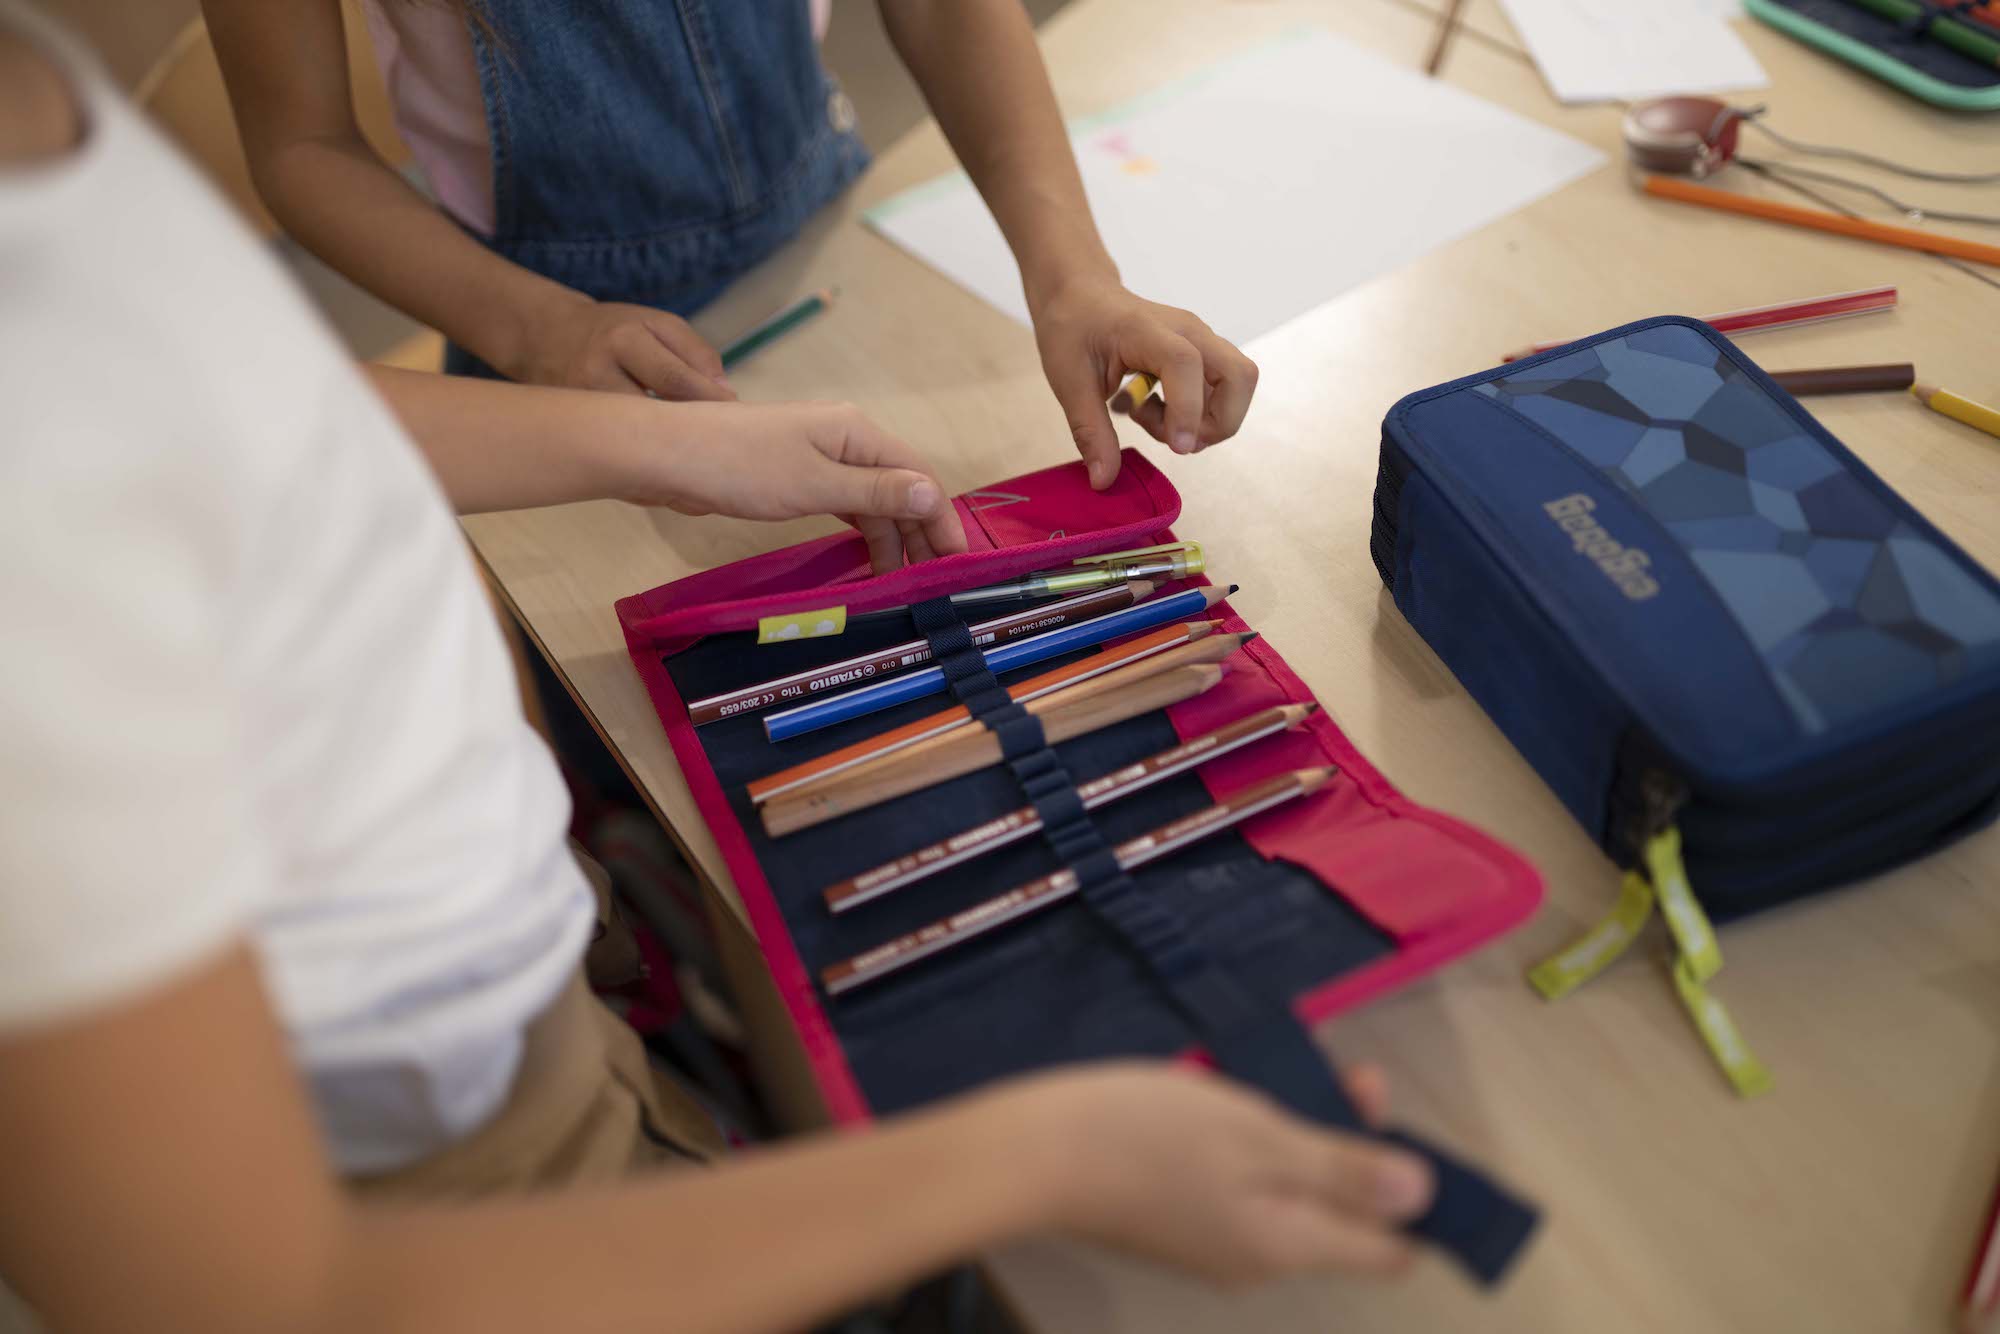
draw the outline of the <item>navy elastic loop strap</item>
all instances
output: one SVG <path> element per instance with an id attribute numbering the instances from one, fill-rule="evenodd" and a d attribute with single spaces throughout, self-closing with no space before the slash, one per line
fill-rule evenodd
<path id="1" fill-rule="evenodd" d="M 928 642 L 952 692 L 972 716 L 996 732 L 1011 769 L 1043 820 L 1044 835 L 1057 856 L 1078 876 L 1079 896 L 1100 922 L 1133 951 L 1201 1035 L 1222 1071 L 1266 1091 L 1300 1114 L 1343 1129 L 1366 1133 L 1327 1060 L 1288 1012 L 1260 1001 L 1214 963 L 1184 929 L 1178 917 L 1139 891 L 1082 807 L 1071 776 L 1047 743 L 1040 721 L 1008 696 L 971 642 L 970 632 L 947 597 L 913 605 L 912 618 Z M 1537 1225 L 1536 1212 L 1469 1167 L 1400 1131 L 1380 1135 L 1425 1158 L 1432 1166 L 1436 1190 L 1430 1210 L 1406 1229 L 1454 1255 L 1481 1283 L 1496 1283 Z"/>
<path id="2" fill-rule="evenodd" d="M 1401 1130 L 1374 1131 L 1366 1128 L 1320 1049 L 1289 1015 L 1273 1016 L 1218 1043 L 1214 1052 L 1218 1066 L 1230 1075 L 1268 1091 L 1294 1111 L 1335 1127 L 1369 1135 L 1423 1157 L 1432 1168 L 1433 1200 L 1424 1214 L 1406 1226 L 1406 1230 L 1452 1255 L 1483 1285 L 1498 1283 L 1540 1222 L 1538 1211 L 1473 1168 L 1430 1143 Z"/>
<path id="3" fill-rule="evenodd" d="M 1389 1140 L 1429 1161 L 1435 1182 L 1432 1203 L 1406 1230 L 1454 1256 L 1479 1283 L 1496 1284 L 1534 1231 L 1539 1219 L 1537 1211 L 1458 1159 L 1402 1131 L 1374 1132 L 1366 1129 L 1324 1054 L 1289 1012 L 1261 1001 L 1215 964 L 1181 928 L 1177 919 L 1123 878 L 1084 890 L 1085 901 L 1139 954 L 1203 1037 L 1220 1070 L 1266 1091 L 1297 1113 L 1336 1127 Z"/>

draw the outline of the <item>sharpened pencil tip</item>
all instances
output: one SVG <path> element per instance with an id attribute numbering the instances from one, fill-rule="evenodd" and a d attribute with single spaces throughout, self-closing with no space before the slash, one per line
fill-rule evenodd
<path id="1" fill-rule="evenodd" d="M 1242 647 L 1261 637 L 1261 632 L 1253 629 L 1237 634 L 1237 647 Z"/>
<path id="2" fill-rule="evenodd" d="M 1332 779 L 1340 771 L 1334 766 L 1323 766 L 1298 771 L 1301 788 L 1308 793 L 1316 791 Z"/>

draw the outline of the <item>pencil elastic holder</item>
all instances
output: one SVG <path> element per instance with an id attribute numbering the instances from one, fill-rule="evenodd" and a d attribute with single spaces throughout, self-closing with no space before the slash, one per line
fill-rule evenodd
<path id="1" fill-rule="evenodd" d="M 1763 22 L 1835 58 L 1847 62 L 1906 93 L 1940 107 L 1971 112 L 2000 110 L 2000 68 L 1980 62 L 1942 43 L 1926 31 L 1927 23 L 1905 24 L 1879 15 L 1846 0 L 1743 0 L 1748 12 Z M 1978 29 L 2000 41 L 2000 27 Z M 1983 10 L 2000 17 L 2000 6 L 1985 6 Z M 1969 18 L 1964 21 L 1978 28 L 1978 20 Z"/>
<path id="2" fill-rule="evenodd" d="M 1092 1059 L 1143 1056 L 1202 1060 L 1261 1087 L 1306 1115 L 1367 1134 L 1306 1028 L 1443 965 L 1519 922 L 1539 902 L 1540 882 L 1529 863 L 1487 836 L 1405 799 L 1357 752 L 1324 711 L 1109 806 L 1084 810 L 1077 788 L 1261 711 L 1312 702 L 1312 695 L 1263 639 L 1234 651 L 1226 677 L 1199 695 L 1053 745 L 1005 688 L 1025 675 L 1084 660 L 1094 648 L 995 677 L 948 595 L 1067 565 L 1081 557 L 1170 541 L 1179 498 L 1144 458 L 1128 452 L 1118 482 L 1097 494 L 1077 464 L 999 482 L 958 500 L 972 550 L 875 577 L 860 539 L 845 534 L 737 563 L 623 600 L 618 607 L 630 651 L 726 862 L 832 1116 L 846 1122 L 916 1106 L 1028 1070 Z M 748 785 L 932 713 L 955 698 L 999 738 L 1004 761 L 776 838 L 766 831 Z M 685 704 L 915 638 L 925 640 L 951 691 L 774 744 L 755 714 L 692 725 Z M 1438 1204 L 1413 1230 L 1451 1253 L 1484 1282 L 1498 1279 L 1533 1229 L 1534 1211 L 1434 1145 L 1403 1139 L 1436 1165 Z M 1080 882 L 1069 898 L 851 991 L 829 992 L 820 975 L 831 967 L 1065 868 Z M 938 843 L 1027 806 L 1041 817 L 1042 831 L 847 912 L 829 912 L 826 888 L 906 852 Z M 1317 767 L 1339 771 L 1323 788 L 1131 871 L 1110 850 L 1276 776 Z M 848 627 L 839 637 L 758 644 L 757 626 L 787 619 Z M 1207 613 L 1229 631 L 1247 630 L 1223 602 Z M 979 604 L 978 617 L 1007 614 L 1008 604 Z"/>

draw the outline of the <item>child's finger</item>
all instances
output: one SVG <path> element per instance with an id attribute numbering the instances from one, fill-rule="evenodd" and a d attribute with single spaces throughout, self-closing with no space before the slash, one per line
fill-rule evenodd
<path id="1" fill-rule="evenodd" d="M 1201 425 L 1207 399 L 1202 355 L 1193 342 L 1161 324 L 1150 324 L 1139 332 L 1124 358 L 1130 368 L 1147 371 L 1159 381 L 1165 400 L 1162 416 L 1163 434 L 1156 435 L 1178 453 L 1191 453 L 1199 448 Z M 1144 406 L 1132 415 L 1144 426 L 1151 413 Z"/>
<path id="2" fill-rule="evenodd" d="M 646 327 L 627 324 L 612 333 L 609 345 L 620 367 L 643 388 L 664 399 L 680 401 L 729 401 L 734 399 L 733 391 L 691 367 L 662 342 Z"/>
<path id="3" fill-rule="evenodd" d="M 727 388 L 727 381 L 720 354 L 686 322 L 663 312 L 647 319 L 647 326 L 655 337 L 692 369 Z M 732 399 L 736 397 L 732 389 L 727 396 Z"/>
<path id="4" fill-rule="evenodd" d="M 1098 372 L 1085 361 L 1066 367 L 1051 381 L 1079 454 L 1085 463 L 1091 486 L 1095 490 L 1103 490 L 1115 480 L 1120 468 L 1119 442 L 1111 421 Z"/>
<path id="5" fill-rule="evenodd" d="M 1199 443 L 1205 446 L 1228 439 L 1238 431 L 1249 409 L 1258 379 L 1258 367 L 1232 344 L 1209 331 L 1204 330 L 1188 335 L 1202 354 L 1209 389 Z"/>
<path id="6" fill-rule="evenodd" d="M 854 514 L 846 519 L 862 534 L 868 550 L 873 573 L 881 574 L 901 568 L 904 562 L 902 535 L 895 521 L 885 518 Z"/>

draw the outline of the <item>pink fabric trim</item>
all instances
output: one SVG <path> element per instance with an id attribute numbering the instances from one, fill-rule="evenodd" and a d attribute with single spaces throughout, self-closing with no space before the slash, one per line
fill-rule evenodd
<path id="1" fill-rule="evenodd" d="M 1293 1003 L 1302 1020 L 1318 1022 L 1423 975 L 1522 921 L 1541 901 L 1541 877 L 1523 857 L 1471 827 L 1410 802 L 1362 757 L 1323 708 L 1299 734 L 1273 738 L 1198 770 L 1211 792 L 1225 792 L 1279 770 L 1333 762 L 1343 775 L 1312 799 L 1268 814 L 1242 830 L 1261 855 L 1290 861 L 1313 874 L 1398 941 L 1395 954 L 1301 994 Z M 829 590 L 819 579 L 866 562 L 859 536 L 836 536 L 699 574 L 617 603 L 629 650 L 658 711 L 703 817 L 715 835 L 834 1119 L 864 1122 L 871 1114 L 760 868 L 705 755 L 661 658 L 712 631 L 748 628 L 761 616 L 827 605 Z M 1180 499 L 1153 466 L 1128 450 L 1118 485 L 1093 498 L 1078 464 L 1036 473 L 973 494 L 1024 496 L 1009 506 L 969 511 L 968 533 L 979 550 L 872 579 L 848 576 L 845 601 L 851 612 L 895 605 L 1065 562 L 1075 556 L 1168 540 Z M 1268 642 L 1260 639 L 1245 649 L 1257 671 L 1240 665 L 1220 686 L 1167 712 L 1182 738 L 1268 705 L 1314 698 Z M 1052 508 L 1073 517 L 1059 537 L 1034 541 Z M 1107 527 L 1077 530 L 1094 513 L 1118 520 Z M 1223 604 L 1228 629 L 1249 628 Z"/>

